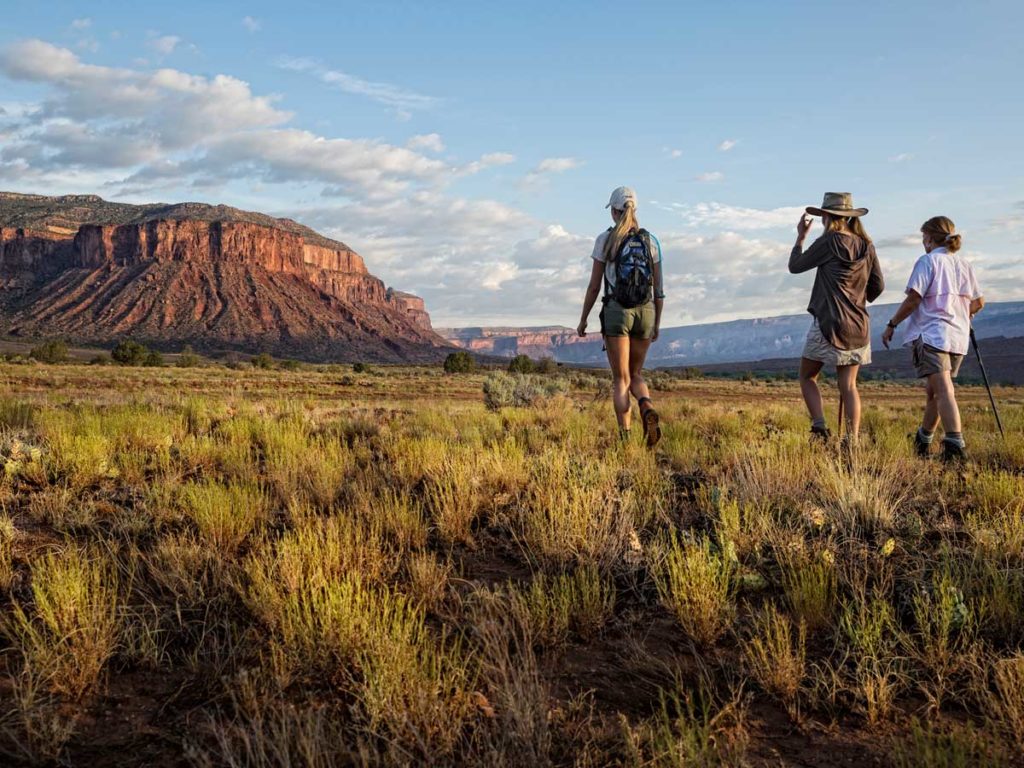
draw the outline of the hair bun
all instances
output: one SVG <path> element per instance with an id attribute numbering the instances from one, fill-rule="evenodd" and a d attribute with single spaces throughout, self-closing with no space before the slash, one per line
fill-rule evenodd
<path id="1" fill-rule="evenodd" d="M 960 232 L 954 231 L 945 235 L 944 242 L 949 242 L 956 238 L 960 238 Z"/>

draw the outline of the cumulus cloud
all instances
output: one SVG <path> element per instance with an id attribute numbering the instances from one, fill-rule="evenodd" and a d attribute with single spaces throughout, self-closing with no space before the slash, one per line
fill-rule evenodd
<path id="1" fill-rule="evenodd" d="M 718 146 L 718 150 L 722 152 L 727 152 L 734 148 L 737 144 L 739 140 L 731 139 L 724 139 Z"/>
<path id="2" fill-rule="evenodd" d="M 248 15 L 242 18 L 241 24 L 246 31 L 253 33 L 260 31 L 262 28 L 262 22 L 258 19 Z"/>
<path id="3" fill-rule="evenodd" d="M 704 202 L 695 204 L 672 203 L 667 205 L 659 204 L 662 209 L 676 213 L 687 226 L 698 228 L 714 227 L 735 230 L 756 230 L 789 227 L 794 227 L 804 210 L 804 206 L 789 206 L 770 209 L 761 209 L 737 206 L 714 202 Z"/>
<path id="4" fill-rule="evenodd" d="M 725 177 L 723 173 L 719 171 L 712 171 L 698 174 L 695 178 L 696 181 L 704 183 L 711 183 L 724 180 Z"/>
<path id="5" fill-rule="evenodd" d="M 431 133 L 429 134 L 417 135 L 410 138 L 406 144 L 406 147 L 412 150 L 424 150 L 436 153 L 440 153 L 444 151 L 445 147 L 441 137 L 438 133 Z"/>
<path id="6" fill-rule="evenodd" d="M 900 153 L 889 157 L 888 160 L 891 163 L 900 163 L 905 162 L 913 158 L 913 154 L 909 153 Z"/>
<path id="7" fill-rule="evenodd" d="M 312 75 L 328 86 L 347 93 L 365 97 L 396 110 L 401 115 L 414 111 L 432 108 L 440 102 L 438 98 L 422 94 L 388 83 L 370 81 L 345 72 L 329 69 L 313 59 L 290 57 L 280 57 L 276 65 L 285 70 Z"/>
<path id="8" fill-rule="evenodd" d="M 576 158 L 570 157 L 550 157 L 542 160 L 532 169 L 527 173 L 523 180 L 524 184 L 531 185 L 543 181 L 546 176 L 553 174 L 560 174 L 579 167 L 583 165 L 582 161 Z"/>
<path id="9" fill-rule="evenodd" d="M 876 238 L 874 241 L 877 250 L 890 249 L 911 249 L 920 250 L 922 246 L 921 235 L 898 235 Z"/>
<path id="10" fill-rule="evenodd" d="M 181 37 L 174 35 L 159 35 L 151 38 L 148 42 L 148 46 L 161 55 L 166 56 L 174 52 L 174 51 L 182 41 Z"/>
<path id="11" fill-rule="evenodd" d="M 254 95 L 248 83 L 227 75 L 204 77 L 169 68 L 150 70 L 107 67 L 87 64 L 70 51 L 39 40 L 25 40 L 0 51 L 0 73 L 11 79 L 49 85 L 49 94 L 33 113 L 26 115 L 13 136 L 7 138 L 0 161 L 0 173 L 8 177 L 16 173 L 61 173 L 105 167 L 112 177 L 121 178 L 125 191 L 141 192 L 151 180 L 154 187 L 175 181 L 196 186 L 223 184 L 233 179 L 255 179 L 276 183 L 318 183 L 331 186 L 337 194 L 360 194 L 378 197 L 399 194 L 417 184 L 439 184 L 456 172 L 449 164 L 406 147 L 398 147 L 376 140 L 325 137 L 287 126 L 293 115 L 276 107 L 274 97 Z M 503 159 L 485 156 L 477 163 L 493 164 Z M 436 146 L 439 138 L 421 139 Z M 129 172 L 116 177 L 118 168 Z"/>

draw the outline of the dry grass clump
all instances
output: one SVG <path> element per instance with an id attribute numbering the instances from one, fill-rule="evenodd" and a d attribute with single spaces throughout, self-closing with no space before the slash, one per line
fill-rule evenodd
<path id="1" fill-rule="evenodd" d="M 710 646 L 724 634 L 734 615 L 734 587 L 732 583 L 734 567 L 731 561 L 721 553 L 714 550 L 710 541 L 706 539 L 695 542 L 673 537 L 664 543 L 661 560 L 651 564 L 662 604 L 673 613 L 686 635 L 702 646 Z"/>
<path id="2" fill-rule="evenodd" d="M 201 539 L 218 549 L 229 553 L 235 551 L 242 543 L 267 517 L 269 510 L 269 502 L 262 488 L 256 484 L 233 481 L 225 485 L 213 482 L 191 483 L 182 486 L 180 493 L 181 504 L 187 517 L 195 524 Z"/>
<path id="3" fill-rule="evenodd" d="M 713 694 L 704 685 L 693 691 L 679 685 L 676 690 L 662 692 L 660 708 L 651 719 L 637 726 L 631 726 L 623 717 L 622 726 L 626 752 L 625 765 L 634 767 L 671 768 L 683 766 L 744 766 L 748 737 L 745 726 L 745 709 L 741 699 L 734 697 L 724 703 L 717 702 Z"/>
<path id="4" fill-rule="evenodd" d="M 62 551 L 48 552 L 31 564 L 31 605 L 16 602 L 0 622 L 5 635 L 20 655 L 24 673 L 53 693 L 79 698 L 96 685 L 108 661 L 116 651 L 122 629 L 118 576 L 116 571 L 102 555 L 70 547 Z"/>
<path id="5" fill-rule="evenodd" d="M 776 609 L 773 605 L 769 605 L 755 620 L 752 636 L 744 643 L 743 652 L 746 665 L 754 679 L 768 692 L 780 700 L 794 719 L 799 718 L 799 697 L 806 670 L 806 629 L 802 620 L 795 629 L 790 618 Z"/>
<path id="6" fill-rule="evenodd" d="M 517 514 L 516 528 L 526 555 L 542 564 L 564 565 L 577 562 L 609 567 L 621 557 L 634 526 L 616 495 L 616 477 L 608 466 L 582 460 L 561 449 L 552 449 L 541 455 L 533 465 L 529 483 Z"/>
<path id="7" fill-rule="evenodd" d="M 548 576 L 542 572 L 537 574 L 526 588 L 510 587 L 510 608 L 530 630 L 532 636 L 540 646 L 555 647 L 565 644 L 571 630 L 584 639 L 592 638 L 609 620 L 613 614 L 616 598 L 614 585 L 591 564 L 581 566 L 571 573 Z"/>

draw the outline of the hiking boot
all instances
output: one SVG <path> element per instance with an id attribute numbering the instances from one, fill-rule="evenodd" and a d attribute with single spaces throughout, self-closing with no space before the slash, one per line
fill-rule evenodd
<path id="1" fill-rule="evenodd" d="M 660 418 L 653 406 L 649 406 L 642 411 L 641 417 L 646 444 L 648 448 L 652 448 L 660 441 L 661 437 Z"/>
<path id="2" fill-rule="evenodd" d="M 830 442 L 831 438 L 831 431 L 826 427 L 812 426 L 810 430 L 811 442 L 814 443 L 826 444 Z"/>
<path id="3" fill-rule="evenodd" d="M 959 444 L 951 441 L 943 440 L 942 445 L 942 458 L 945 463 L 963 463 L 967 461 L 967 454 L 965 448 Z"/>
<path id="4" fill-rule="evenodd" d="M 930 453 L 931 443 L 922 440 L 920 432 L 918 431 L 913 434 L 914 448 L 916 456 L 922 458 L 928 458 Z"/>

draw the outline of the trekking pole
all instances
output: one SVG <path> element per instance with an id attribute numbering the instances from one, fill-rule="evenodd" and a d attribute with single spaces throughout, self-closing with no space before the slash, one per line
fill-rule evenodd
<path id="1" fill-rule="evenodd" d="M 1005 434 L 997 408 L 984 364 L 981 355 L 974 330 L 972 325 L 970 332 L 970 337 L 978 362 L 979 366 L 988 394 L 996 422 L 1002 438 L 1005 442 Z"/>

